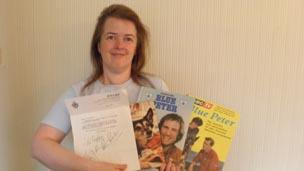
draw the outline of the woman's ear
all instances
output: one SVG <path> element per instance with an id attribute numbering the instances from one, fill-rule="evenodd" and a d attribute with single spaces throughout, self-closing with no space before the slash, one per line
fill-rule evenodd
<path id="1" fill-rule="evenodd" d="M 97 48 L 100 55 L 101 55 L 101 51 L 100 42 L 100 40 L 97 45 Z"/>

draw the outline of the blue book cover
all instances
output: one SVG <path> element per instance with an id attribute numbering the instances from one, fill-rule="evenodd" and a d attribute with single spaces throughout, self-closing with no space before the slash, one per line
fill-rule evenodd
<path id="1" fill-rule="evenodd" d="M 162 141 L 161 139 L 166 161 L 171 160 L 175 164 L 183 168 L 184 163 L 184 159 L 183 150 L 184 146 L 189 122 L 191 118 L 191 114 L 193 109 L 193 106 L 195 99 L 192 97 L 176 93 L 168 92 L 151 88 L 142 87 L 139 94 L 138 102 L 150 101 L 154 101 L 154 103 L 159 122 L 158 125 L 160 132 Z"/>

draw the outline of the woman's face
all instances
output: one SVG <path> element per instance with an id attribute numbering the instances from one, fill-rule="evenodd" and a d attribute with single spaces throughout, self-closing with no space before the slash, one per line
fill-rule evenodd
<path id="1" fill-rule="evenodd" d="M 104 73 L 110 72 L 111 73 L 121 73 L 127 71 L 131 71 L 131 66 L 133 57 L 135 54 L 137 42 L 137 32 L 135 26 L 132 22 L 128 20 L 111 17 L 109 17 L 106 21 L 104 25 L 103 32 L 98 47 L 99 53 L 102 55 Z"/>

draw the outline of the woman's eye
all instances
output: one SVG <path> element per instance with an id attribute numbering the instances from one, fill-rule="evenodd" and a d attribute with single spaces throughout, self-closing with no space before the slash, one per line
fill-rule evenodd
<path id="1" fill-rule="evenodd" d="M 106 40 L 114 40 L 114 36 L 112 35 L 108 35 L 107 37 L 106 35 Z"/>
<path id="2" fill-rule="evenodd" d="M 127 37 L 126 36 L 125 41 L 129 42 L 133 42 L 134 41 L 132 37 Z"/>

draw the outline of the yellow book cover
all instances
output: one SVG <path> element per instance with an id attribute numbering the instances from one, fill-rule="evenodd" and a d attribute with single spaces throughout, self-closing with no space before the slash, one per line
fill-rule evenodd
<path id="1" fill-rule="evenodd" d="M 239 119 L 239 114 L 227 108 L 214 103 L 205 101 L 201 99 L 196 98 L 193 107 L 192 115 L 188 127 L 187 135 L 183 151 L 184 155 L 186 159 L 185 162 L 186 170 L 191 171 L 221 171 L 223 167 L 225 161 L 237 127 Z"/>

